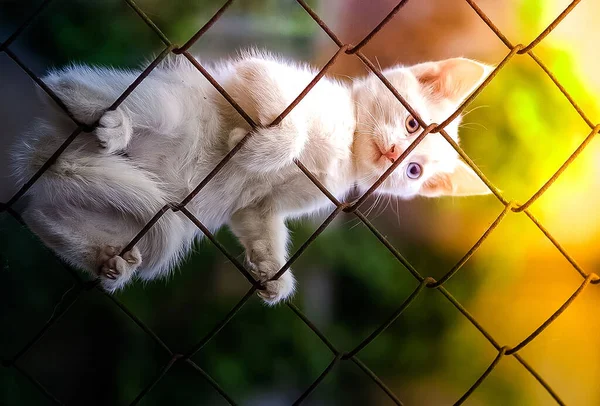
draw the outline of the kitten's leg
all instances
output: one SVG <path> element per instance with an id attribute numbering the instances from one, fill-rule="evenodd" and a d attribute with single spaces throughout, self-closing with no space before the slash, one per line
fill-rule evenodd
<path id="1" fill-rule="evenodd" d="M 45 79 L 49 86 L 62 101 L 76 120 L 87 125 L 91 125 L 98 121 L 98 126 L 93 132 L 98 139 L 102 151 L 109 154 L 126 148 L 131 138 L 132 132 L 132 124 L 129 115 L 124 107 L 120 105 L 117 109 L 108 111 L 107 108 L 111 105 L 115 98 L 109 91 L 84 82 L 81 78 L 70 76 L 68 72 L 58 76 L 51 76 Z"/>
<path id="2" fill-rule="evenodd" d="M 288 115 L 283 122 L 276 126 L 268 128 L 259 128 L 255 132 L 240 150 L 234 156 L 233 161 L 247 170 L 253 172 L 276 172 L 293 163 L 294 159 L 299 157 L 306 143 L 308 137 L 306 127 L 299 121 Z M 228 141 L 228 145 L 231 150 L 247 133 L 248 131 L 242 128 L 235 128 L 230 133 Z"/>
<path id="3" fill-rule="evenodd" d="M 142 258 L 139 251 L 136 247 L 119 257 L 119 253 L 135 234 L 136 222 L 127 220 L 120 216 L 115 216 L 108 213 L 100 213 L 64 208 L 50 207 L 46 206 L 27 210 L 24 214 L 24 219 L 27 224 L 42 240 L 45 244 L 57 252 L 70 264 L 88 271 L 94 276 L 98 276 L 104 289 L 111 292 L 121 288 L 128 283 L 142 262 Z"/>
<path id="4" fill-rule="evenodd" d="M 253 135 L 238 152 L 232 160 L 250 172 L 275 172 L 293 164 L 294 159 L 299 157 L 308 139 L 308 132 L 307 125 L 309 114 L 302 105 L 297 106 L 286 115 L 281 122 L 271 127 L 267 127 L 285 110 L 292 101 L 288 92 L 281 88 L 284 80 L 294 80 L 294 74 L 288 78 L 283 78 L 277 69 L 272 68 L 258 59 L 248 58 L 243 58 L 232 65 L 234 72 L 224 83 L 224 87 L 238 103 L 262 128 L 258 128 Z M 236 128 L 229 134 L 228 145 L 231 150 L 246 133 L 243 128 Z M 227 104 L 221 107 L 226 111 L 232 109 Z M 217 103 L 223 103 L 224 99 L 217 99 Z"/>
<path id="5" fill-rule="evenodd" d="M 269 304 L 274 304 L 289 297 L 294 292 L 295 280 L 290 268 L 276 280 L 270 280 L 281 268 L 285 264 L 287 255 L 286 248 L 288 233 L 283 217 L 263 207 L 249 207 L 238 211 L 232 217 L 230 224 L 232 230 L 239 239 L 245 248 L 247 261 L 253 271 L 264 284 L 266 289 L 258 292 L 261 297 Z"/>

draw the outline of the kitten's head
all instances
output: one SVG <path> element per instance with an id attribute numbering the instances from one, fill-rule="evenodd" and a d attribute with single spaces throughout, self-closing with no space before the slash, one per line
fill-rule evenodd
<path id="1" fill-rule="evenodd" d="M 422 131 L 419 124 L 376 76 L 372 74 L 358 81 L 353 84 L 353 96 L 356 103 L 357 125 L 354 144 L 354 151 L 359 187 L 367 188 L 390 167 Z M 442 61 L 422 63 L 411 67 L 395 67 L 383 71 L 384 75 L 421 117 L 425 123 L 440 123 L 447 119 L 473 90 L 485 79 L 491 68 L 478 62 L 463 58 L 454 58 Z M 441 135 L 432 133 L 427 135 L 386 180 L 377 191 L 407 198 L 419 195 L 432 197 L 446 195 L 461 196 L 491 193 L 487 187 Z M 461 118 L 459 117 L 444 128 L 454 140 L 458 142 L 458 128 Z"/>

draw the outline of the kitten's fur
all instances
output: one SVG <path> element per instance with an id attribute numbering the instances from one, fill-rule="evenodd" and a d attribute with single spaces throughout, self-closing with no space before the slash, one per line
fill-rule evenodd
<path id="1" fill-rule="evenodd" d="M 251 128 L 189 62 L 182 57 L 170 59 L 155 69 L 115 111 L 104 111 L 141 72 L 74 66 L 50 73 L 44 80 L 79 121 L 90 124 L 99 119 L 99 127 L 91 134 L 80 134 L 29 191 L 30 203 L 23 216 L 29 227 L 67 262 L 99 276 L 103 287 L 111 292 L 123 287 L 134 275 L 146 281 L 166 274 L 180 262 L 201 232 L 181 213 L 168 211 L 130 251 L 119 257 L 119 252 L 160 208 L 170 202 L 180 202 Z M 408 113 L 374 74 L 348 84 L 324 77 L 278 126 L 259 130 L 186 207 L 213 232 L 227 223 L 245 248 L 248 263 L 267 288 L 259 293 L 271 305 L 289 296 L 294 290 L 294 278 L 290 269 L 277 280 L 268 281 L 286 261 L 288 236 L 284 220 L 318 211 L 332 205 L 322 192 L 292 163 L 297 157 L 339 200 L 356 185 L 362 192 L 370 187 L 422 130 L 411 134 Z M 250 52 L 211 68 L 211 74 L 258 124 L 267 125 L 281 113 L 315 76 L 316 70 L 258 52 Z M 388 69 L 383 73 L 426 122 L 443 122 L 484 78 L 490 67 L 467 59 L 456 59 Z M 429 134 L 377 191 L 401 197 L 486 194 L 490 191 L 439 134 Z M 14 165 L 19 182 L 24 182 L 45 162 L 73 129 L 73 123 L 47 98 L 46 116 L 37 120 L 15 150 Z M 420 163 L 423 174 L 417 179 L 408 178 L 409 163 Z M 445 128 L 456 141 L 460 117 Z"/>

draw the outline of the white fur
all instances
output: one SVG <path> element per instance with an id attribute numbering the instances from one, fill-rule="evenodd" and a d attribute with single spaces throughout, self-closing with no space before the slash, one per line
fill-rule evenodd
<path id="1" fill-rule="evenodd" d="M 190 63 L 181 57 L 174 57 L 160 64 L 115 111 L 104 111 L 141 72 L 74 65 L 49 74 L 44 80 L 79 121 L 91 124 L 99 119 L 99 127 L 91 134 L 81 133 L 29 191 L 30 203 L 23 217 L 33 231 L 65 260 L 100 277 L 103 286 L 111 292 L 124 286 L 134 274 L 145 281 L 167 274 L 187 254 L 194 239 L 202 237 L 199 229 L 179 212 L 167 212 L 130 252 L 118 257 L 118 253 L 165 203 L 180 202 L 251 128 Z M 297 158 L 340 200 L 356 185 L 364 191 L 391 165 L 381 154 L 393 144 L 404 150 L 419 132 L 409 136 L 404 126 L 408 112 L 373 75 L 349 85 L 324 77 L 277 127 L 260 129 L 186 207 L 213 232 L 228 223 L 245 248 L 249 266 L 267 286 L 260 294 L 271 305 L 293 294 L 295 281 L 290 269 L 277 280 L 269 280 L 286 261 L 288 236 L 284 221 L 330 207 L 330 202 L 292 162 Z M 315 69 L 253 51 L 211 67 L 211 74 L 258 124 L 265 127 L 283 111 L 316 75 Z M 384 183 L 378 191 L 408 198 L 417 195 L 454 194 L 424 190 L 440 173 L 449 174 L 460 164 L 456 152 L 438 135 L 430 134 Z M 25 182 L 52 154 L 73 129 L 73 125 L 48 98 L 48 108 L 15 149 L 13 164 L 18 181 Z M 455 100 L 451 103 L 426 84 L 409 68 L 397 67 L 384 73 L 426 121 L 442 122 L 459 103 Z M 408 179 L 405 172 L 408 162 L 419 162 L 425 171 L 419 180 Z M 457 140 L 458 119 L 446 129 Z M 468 194 L 485 193 L 479 184 Z M 469 92 L 483 77 L 472 78 Z M 471 172 L 468 182 L 480 182 Z"/>

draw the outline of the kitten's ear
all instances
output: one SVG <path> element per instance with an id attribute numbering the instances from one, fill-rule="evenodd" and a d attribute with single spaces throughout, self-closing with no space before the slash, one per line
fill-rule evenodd
<path id="1" fill-rule="evenodd" d="M 469 166 L 460 159 L 458 164 L 452 173 L 439 172 L 423 183 L 419 192 L 420 195 L 429 197 L 446 196 L 465 196 L 490 194 L 491 190 L 487 186 Z"/>
<path id="2" fill-rule="evenodd" d="M 454 103 L 458 104 L 468 97 L 471 92 L 482 82 L 493 69 L 492 67 L 470 59 L 464 58 L 454 58 L 436 62 L 428 62 L 416 65 L 410 68 L 412 72 L 421 84 L 425 87 L 429 89 L 433 96 L 449 100 Z"/>

